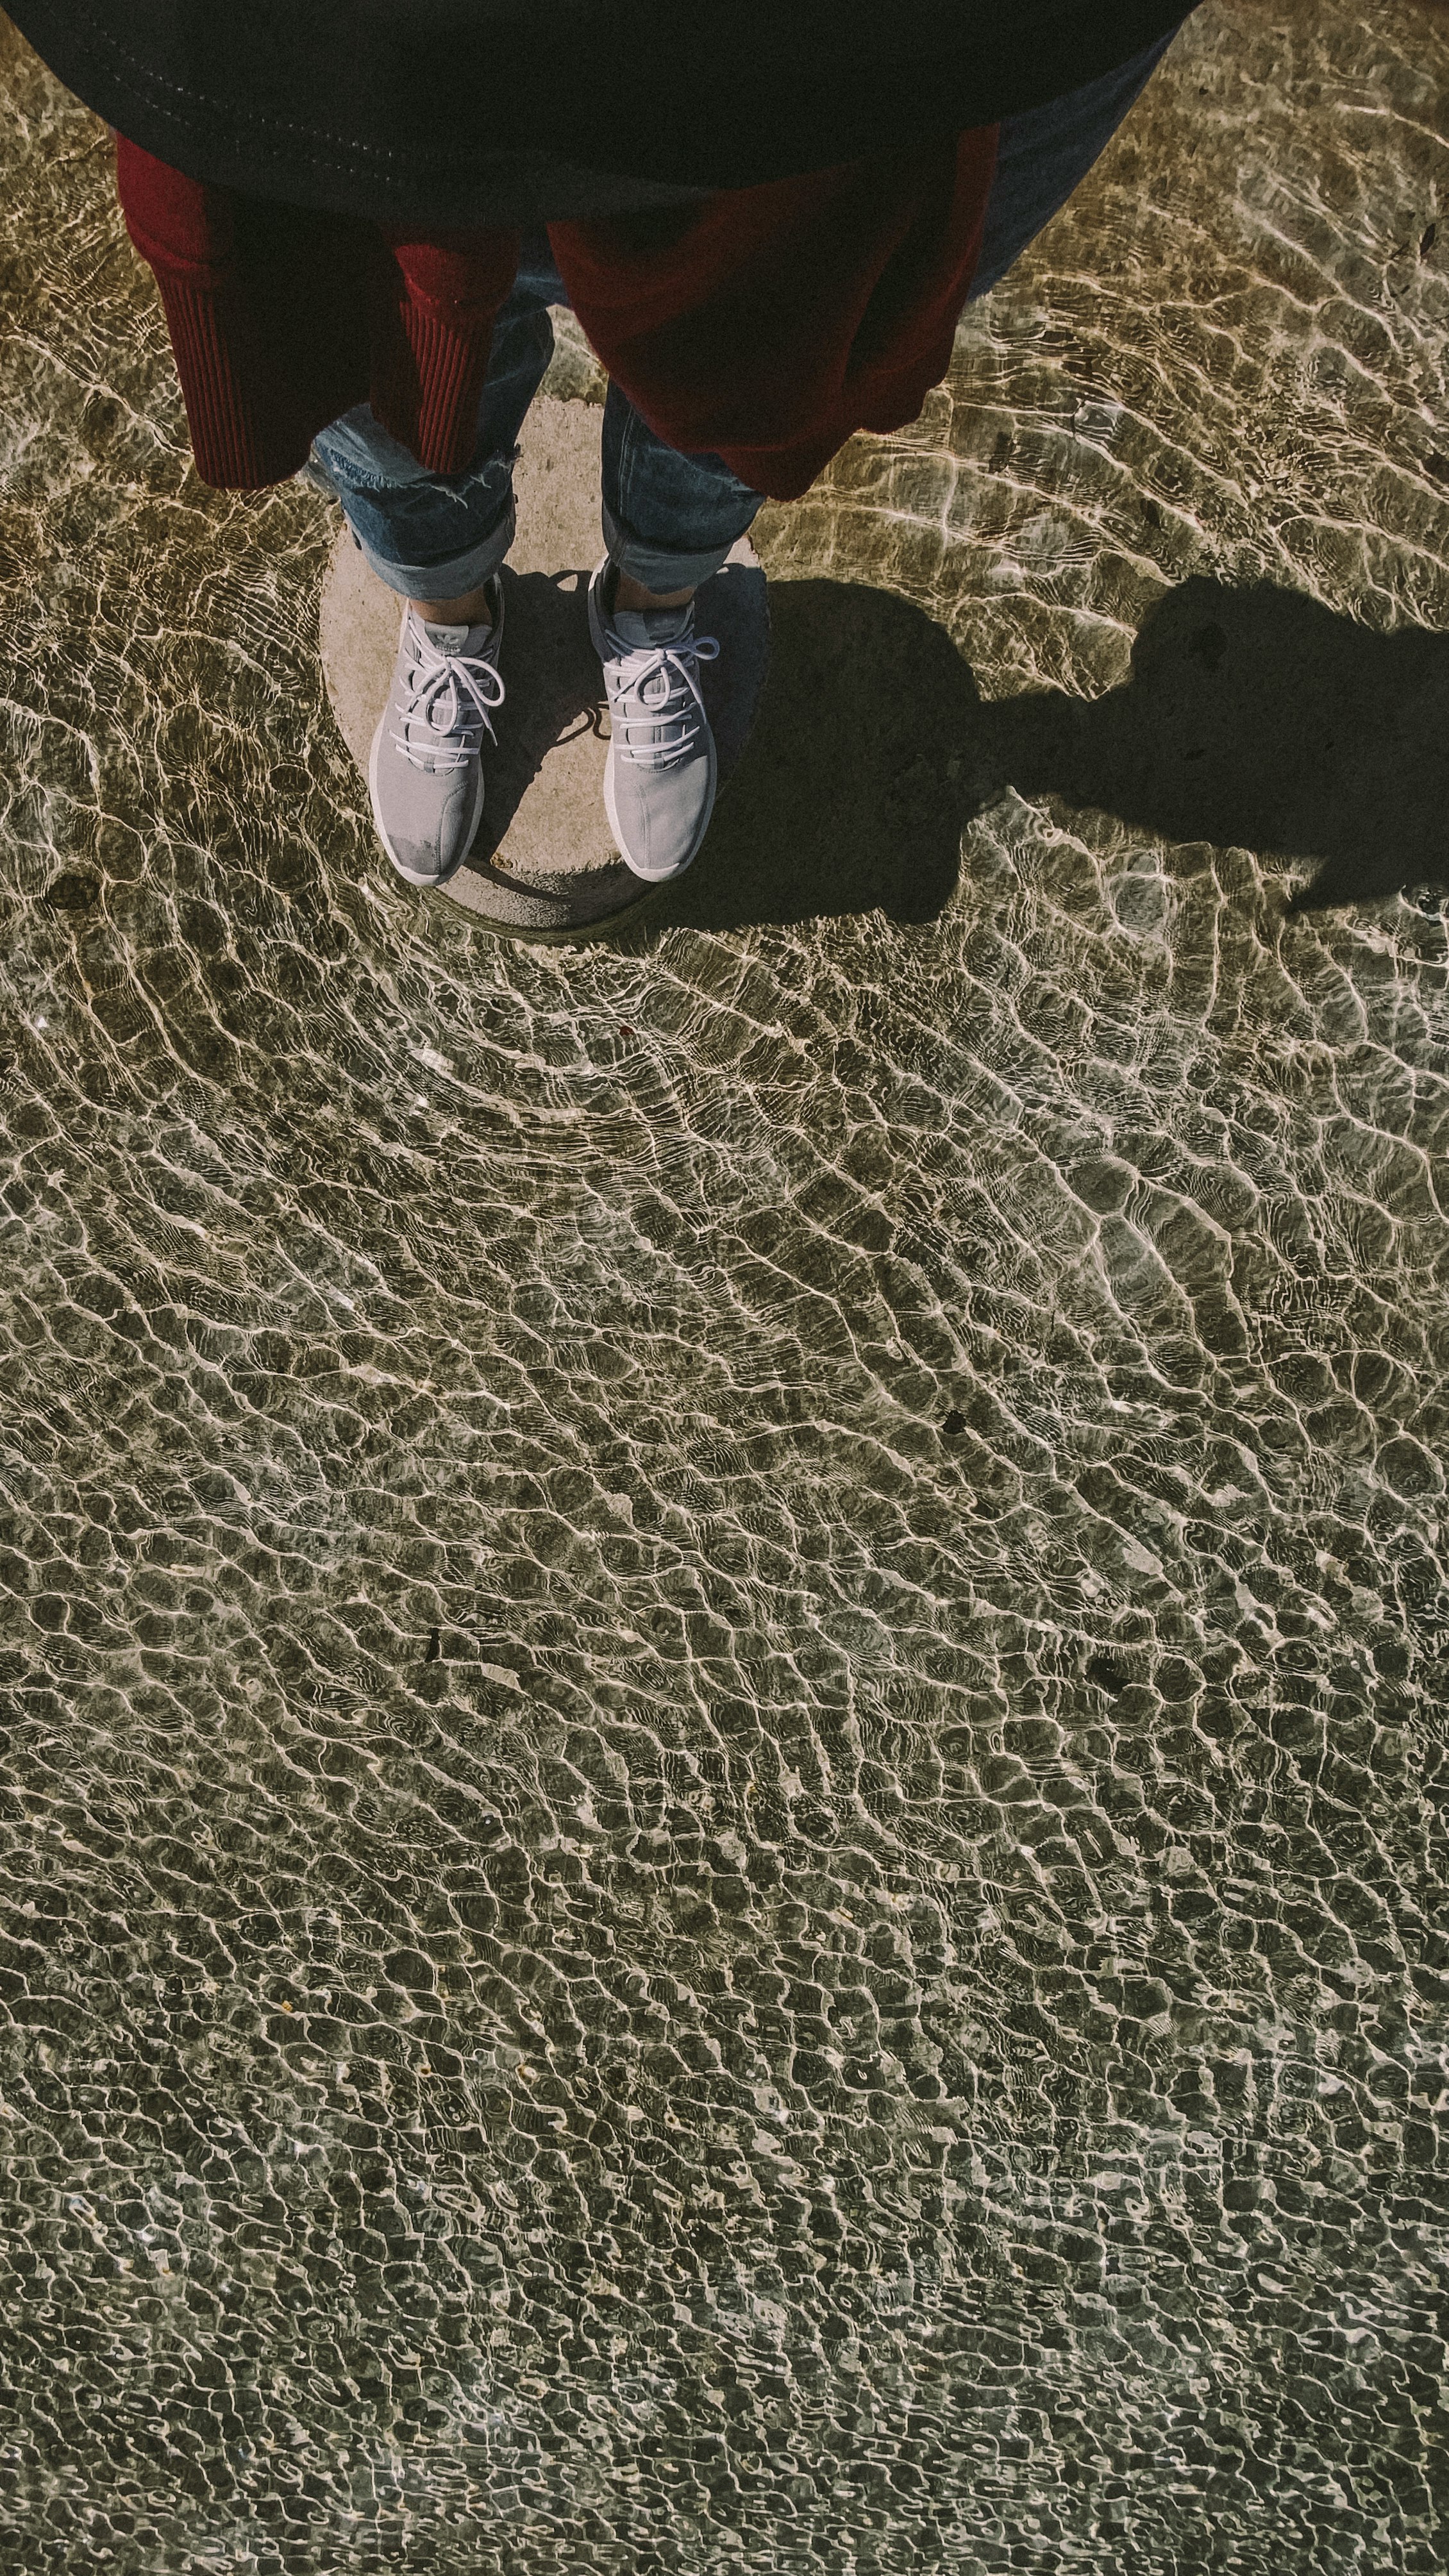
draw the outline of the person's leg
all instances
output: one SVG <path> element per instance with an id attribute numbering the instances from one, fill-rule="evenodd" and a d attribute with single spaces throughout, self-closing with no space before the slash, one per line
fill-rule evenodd
<path id="1" fill-rule="evenodd" d="M 463 864 L 476 832 L 484 800 L 483 738 L 506 694 L 500 671 L 504 602 L 498 574 L 515 532 L 512 475 L 518 432 L 553 350 L 548 303 L 557 299 L 557 278 L 532 275 L 525 257 L 494 330 L 488 375 L 480 398 L 474 458 L 464 474 L 431 474 L 361 406 L 330 425 L 315 442 L 308 473 L 337 498 L 372 569 L 404 602 L 392 688 L 371 747 L 369 781 L 379 837 L 398 872 L 415 887 L 441 886 Z"/>
<path id="2" fill-rule="evenodd" d="M 615 576 L 610 605 L 639 612 L 685 605 L 697 586 L 720 568 L 734 543 L 747 532 L 763 503 L 763 496 L 736 478 L 718 455 L 680 453 L 657 437 L 616 384 L 611 382 L 606 399 L 602 446 L 602 513 L 604 542 Z"/>
<path id="3" fill-rule="evenodd" d="M 707 830 L 717 785 L 717 754 L 700 687 L 699 664 L 718 655 L 716 639 L 694 635 L 692 605 L 696 587 L 717 571 L 762 506 L 762 496 L 741 482 L 718 455 L 675 451 L 652 431 L 614 381 L 606 398 L 602 443 L 602 509 L 605 556 L 589 586 L 590 633 L 602 664 L 612 722 L 604 785 L 606 811 L 626 865 L 649 883 L 666 882 L 692 863 Z"/>
<path id="4" fill-rule="evenodd" d="M 1081 183 L 1120 126 L 1178 31 L 1174 30 L 1101 78 L 1063 97 L 1001 122 L 995 172 L 987 203 L 985 230 L 968 302 L 990 292 Z"/>
<path id="5" fill-rule="evenodd" d="M 553 331 L 546 306 L 562 294 L 554 274 L 537 275 L 526 250 L 512 293 L 495 326 L 487 380 L 480 398 L 475 456 L 463 474 L 444 476 L 430 473 L 360 405 L 329 426 L 314 442 L 309 471 L 340 503 L 357 541 L 378 578 L 413 604 L 427 621 L 472 625 L 489 620 L 484 594 L 511 546 L 515 528 L 512 479 L 519 429 L 553 352 Z"/>

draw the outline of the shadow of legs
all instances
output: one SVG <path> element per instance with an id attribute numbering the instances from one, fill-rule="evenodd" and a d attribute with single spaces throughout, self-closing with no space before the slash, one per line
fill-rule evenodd
<path id="1" fill-rule="evenodd" d="M 748 751 L 719 805 L 703 854 L 654 918 L 716 928 L 880 909 L 899 921 L 924 921 L 941 912 L 957 882 L 962 831 L 981 800 L 973 759 L 983 716 L 971 673 L 948 635 L 919 609 L 887 592 L 823 579 L 770 584 L 771 662 Z"/>
<path id="2" fill-rule="evenodd" d="M 1162 598 L 1139 631 L 1127 684 L 1095 702 L 1050 692 L 986 704 L 951 637 L 915 606 L 887 592 L 821 579 L 771 584 L 771 664 L 754 732 L 698 862 L 656 909 L 648 936 L 670 921 L 714 929 L 881 909 L 898 922 L 934 919 L 955 890 L 964 830 L 1004 786 L 1108 812 L 1172 844 L 1237 846 L 1278 861 L 1311 860 L 1318 871 L 1290 908 L 1379 901 L 1417 882 L 1449 883 L 1449 637 L 1416 630 L 1381 636 L 1301 595 L 1265 586 L 1239 591 L 1197 576 Z"/>

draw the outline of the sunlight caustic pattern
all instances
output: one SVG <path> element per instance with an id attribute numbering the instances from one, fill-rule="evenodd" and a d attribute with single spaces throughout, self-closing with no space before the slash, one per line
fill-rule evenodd
<path id="1" fill-rule="evenodd" d="M 1266 592 L 1298 594 L 1355 656 L 1449 628 L 1449 22 L 1441 9 L 1205 7 L 1087 189 L 962 333 L 957 370 L 910 433 L 856 442 L 806 504 L 764 517 L 782 710 L 675 911 L 616 950 L 510 948 L 392 879 L 323 697 L 314 627 L 335 522 L 301 485 L 244 501 L 195 482 L 158 313 L 111 204 L 104 132 L 2 35 L 7 332 L 0 610 L 3 627 L 4 1782 L 0 2042 L 7 2402 L 0 2438 L 0 2551 L 26 2571 L 473 2576 L 887 2576 L 948 2568 L 1084 2576 L 1425 2576 L 1441 2562 L 1445 2053 L 1446 924 L 1429 874 L 1357 908 L 1289 912 L 1314 847 L 1219 838 L 1139 725 L 1132 785 L 1070 792 L 1081 743 L 1143 665 L 1138 631 L 1189 597 L 1171 724 L 1230 681 Z M 928 725 L 880 715 L 892 669 L 935 691 Z M 817 745 L 790 695 L 806 665 L 831 683 Z M 1286 744 L 1318 719 L 1267 655 Z"/>

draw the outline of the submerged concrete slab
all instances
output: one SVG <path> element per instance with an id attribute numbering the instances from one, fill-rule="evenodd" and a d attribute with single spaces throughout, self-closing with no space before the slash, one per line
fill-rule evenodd
<path id="1" fill-rule="evenodd" d="M 540 397 L 525 422 L 516 485 L 520 531 L 505 573 L 505 622 L 501 667 L 508 694 L 488 761 L 485 811 L 470 860 L 441 891 L 503 932 L 532 937 L 570 937 L 633 917 L 656 896 L 623 864 L 602 803 L 610 724 L 601 670 L 589 640 L 585 604 L 589 574 L 601 551 L 598 493 L 601 413 L 594 405 Z M 375 729 L 388 695 L 398 639 L 399 604 L 343 529 L 330 566 L 320 610 L 321 655 L 329 694 L 342 734 L 364 774 Z M 756 711 L 769 653 L 765 573 L 748 540 L 740 540 L 722 571 L 698 593 L 696 633 L 718 639 L 720 656 L 700 666 L 701 687 L 717 743 L 721 790 L 738 765 Z"/>

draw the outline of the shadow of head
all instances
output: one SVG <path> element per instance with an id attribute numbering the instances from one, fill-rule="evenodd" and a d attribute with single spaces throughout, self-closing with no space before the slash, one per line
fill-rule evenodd
<path id="1" fill-rule="evenodd" d="M 990 762 L 1023 795 L 1052 790 L 1074 805 L 1098 808 L 1174 843 L 1212 843 L 1316 864 L 1317 873 L 1289 908 L 1296 911 L 1383 898 L 1417 882 L 1449 880 L 1449 636 L 1416 630 L 1379 635 L 1303 595 L 1265 586 L 1239 591 L 1195 577 L 1161 600 L 1138 631 L 1128 683 L 1094 702 L 1054 694 L 1019 698 L 988 709 Z"/>
<path id="2" fill-rule="evenodd" d="M 942 911 L 958 880 L 962 832 L 987 790 L 978 762 L 983 710 L 968 667 L 946 632 L 915 606 L 883 590 L 820 579 L 770 585 L 770 663 L 748 750 L 720 801 L 701 857 L 655 911 L 649 935 L 670 922 L 715 929 L 880 909 L 896 921 L 927 921 Z"/>

